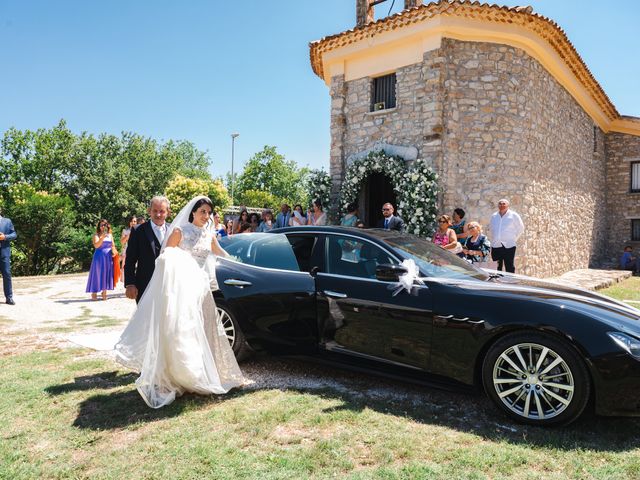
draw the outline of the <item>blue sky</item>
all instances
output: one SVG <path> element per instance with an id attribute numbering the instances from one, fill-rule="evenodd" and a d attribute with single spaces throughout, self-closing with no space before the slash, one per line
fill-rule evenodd
<path id="1" fill-rule="evenodd" d="M 329 145 L 329 98 L 327 86 L 311 72 L 307 42 L 351 28 L 355 22 L 355 0 L 153 0 L 108 0 L 104 1 L 70 0 L 0 0 L 0 133 L 12 126 L 22 129 L 50 128 L 64 117 L 73 131 L 94 133 L 132 131 L 161 140 L 188 139 L 211 155 L 213 175 L 224 175 L 231 166 L 231 132 L 241 133 L 236 141 L 235 170 L 266 144 L 275 145 L 287 158 L 312 167 L 328 167 Z M 529 0 L 535 11 L 553 19 L 562 27 L 621 114 L 640 116 L 640 61 L 638 37 L 640 10 L 635 0 L 608 2 L 592 0 Z M 387 16 L 392 0 L 377 7 L 377 17 Z M 396 0 L 392 12 L 400 10 L 404 0 Z M 508 6 L 526 2 L 503 1 Z"/>

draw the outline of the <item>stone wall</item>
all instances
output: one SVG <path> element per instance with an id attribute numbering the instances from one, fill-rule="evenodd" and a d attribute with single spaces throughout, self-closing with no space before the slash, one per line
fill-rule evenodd
<path id="1" fill-rule="evenodd" d="M 345 82 L 342 75 L 333 77 L 330 90 L 331 98 L 331 139 L 330 172 L 334 183 L 333 198 L 338 194 L 344 173 L 346 162 L 350 155 L 369 149 L 378 141 L 401 146 L 414 146 L 418 148 L 418 157 L 428 159 L 434 168 L 440 168 L 442 153 L 441 137 L 443 129 L 442 124 L 442 60 L 438 50 L 425 53 L 423 63 L 416 64 L 396 70 L 396 108 L 371 113 L 372 78 L 364 78 Z"/>
<path id="2" fill-rule="evenodd" d="M 640 242 L 631 242 L 631 219 L 640 219 L 640 193 L 630 193 L 631 161 L 640 161 L 640 137 L 619 133 L 608 133 L 606 137 L 607 171 L 607 216 L 609 221 L 608 226 L 608 258 L 613 261 L 617 261 L 625 245 L 633 245 L 636 254 L 640 248 Z"/>
<path id="3" fill-rule="evenodd" d="M 439 202 L 442 212 L 450 214 L 456 206 L 467 210 L 469 220 L 478 220 L 486 227 L 499 198 L 509 197 L 513 209 L 521 213 L 527 229 L 520 242 L 516 264 L 517 272 L 539 276 L 553 276 L 575 268 L 583 268 L 606 255 L 605 136 L 575 101 L 538 62 L 521 50 L 503 45 L 444 39 L 441 48 L 425 53 L 423 62 L 397 69 L 397 105 L 395 109 L 370 113 L 372 79 L 364 78 L 345 82 L 343 75 L 333 77 L 331 89 L 331 173 L 334 183 L 334 198 L 339 191 L 347 157 L 372 147 L 376 141 L 418 148 L 420 158 L 426 158 L 441 176 Z"/>
<path id="4" fill-rule="evenodd" d="M 487 226 L 498 200 L 503 197 L 510 199 L 512 208 L 522 216 L 526 230 L 519 242 L 516 267 L 519 273 L 540 276 L 554 276 L 574 268 L 584 268 L 604 255 L 606 239 L 605 224 L 605 164 L 604 135 L 565 89 L 535 60 L 519 49 L 497 44 L 444 40 L 442 47 L 446 67 L 444 121 L 445 125 L 443 179 L 444 196 L 442 206 L 445 213 L 462 206 L 471 218 Z"/>

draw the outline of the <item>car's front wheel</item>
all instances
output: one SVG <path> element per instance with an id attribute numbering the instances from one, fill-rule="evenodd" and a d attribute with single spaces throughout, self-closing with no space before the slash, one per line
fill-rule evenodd
<path id="1" fill-rule="evenodd" d="M 246 360 L 251 354 L 251 349 L 247 343 L 244 335 L 237 321 L 233 312 L 223 301 L 217 300 L 216 306 L 219 318 L 231 347 L 238 361 Z"/>
<path id="2" fill-rule="evenodd" d="M 577 419 L 588 403 L 590 388 L 590 379 L 583 361 L 575 350 L 563 341 L 547 334 L 536 332 L 521 332 L 507 335 L 491 346 L 483 362 L 482 377 L 485 391 L 497 406 L 512 418 L 520 422 L 535 425 L 565 425 Z"/>

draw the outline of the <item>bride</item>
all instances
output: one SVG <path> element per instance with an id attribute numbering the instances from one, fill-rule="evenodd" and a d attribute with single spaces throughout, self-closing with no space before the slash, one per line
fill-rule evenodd
<path id="1" fill-rule="evenodd" d="M 215 255 L 226 256 L 212 231 L 207 227 L 213 207 L 211 199 L 199 195 L 180 211 L 169 228 L 151 280 L 140 301 L 138 307 L 115 347 L 117 361 L 141 373 L 135 384 L 144 401 L 152 408 L 159 408 L 169 404 L 185 392 L 204 394 L 223 394 L 245 382 L 217 314 L 215 302 L 211 293 L 212 288 L 217 289 L 215 274 Z"/>

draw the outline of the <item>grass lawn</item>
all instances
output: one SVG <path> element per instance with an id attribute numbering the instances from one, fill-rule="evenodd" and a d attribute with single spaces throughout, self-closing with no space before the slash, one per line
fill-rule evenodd
<path id="1" fill-rule="evenodd" d="M 251 375 L 260 370 L 265 376 L 253 386 L 222 397 L 184 396 L 165 409 L 148 409 L 134 388 L 135 375 L 118 367 L 112 360 L 85 349 L 61 348 L 55 344 L 31 342 L 26 334 L 0 340 L 0 479 L 63 478 L 209 478 L 232 479 L 308 478 L 399 479 L 428 478 L 507 478 L 511 479 L 570 478 L 637 479 L 640 475 L 640 419 L 599 418 L 589 414 L 567 428 L 543 429 L 509 423 L 484 397 L 441 391 L 333 370 L 294 360 L 258 358 L 242 366 Z M 635 278 L 619 285 L 617 292 L 639 293 Z M 286 379 L 298 378 L 298 388 L 287 388 Z M 9 346 L 16 343 L 28 346 L 17 352 Z"/>
<path id="2" fill-rule="evenodd" d="M 629 303 L 637 308 L 640 303 L 640 277 L 635 276 L 616 284 L 606 289 L 601 290 L 599 293 L 624 301 L 629 301 Z"/>

